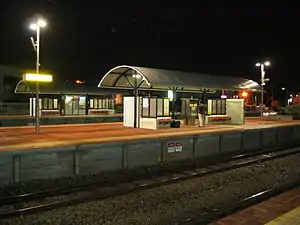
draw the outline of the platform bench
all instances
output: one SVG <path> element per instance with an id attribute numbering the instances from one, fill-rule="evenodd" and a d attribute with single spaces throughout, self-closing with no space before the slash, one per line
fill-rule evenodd
<path id="1" fill-rule="evenodd" d="M 219 116 L 207 116 L 206 119 L 206 124 L 230 124 L 231 122 L 231 117 L 229 116 L 223 115 L 225 116 L 221 115 L 223 116 L 219 115 L 221 116 L 217 115 Z"/>
<path id="2" fill-rule="evenodd" d="M 56 115 L 58 115 L 56 116 L 60 115 L 60 111 L 58 110 L 42 110 L 41 112 L 42 116 L 46 116 L 51 115 L 51 116 Z"/>
<path id="3" fill-rule="evenodd" d="M 161 128 L 170 128 L 171 122 L 174 120 L 172 119 L 168 119 L 170 118 L 166 119 L 157 119 L 158 123 L 158 127 Z"/>
<path id="4" fill-rule="evenodd" d="M 104 110 L 90 109 L 89 112 L 90 115 L 112 115 L 114 114 L 114 110 L 108 110 L 110 109 L 105 110 L 104 108 Z"/>

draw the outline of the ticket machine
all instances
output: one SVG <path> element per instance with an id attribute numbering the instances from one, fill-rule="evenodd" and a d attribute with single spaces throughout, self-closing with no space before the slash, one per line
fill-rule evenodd
<path id="1" fill-rule="evenodd" d="M 185 120 L 185 124 L 188 125 L 195 125 L 195 119 L 198 117 L 197 112 L 198 104 L 199 100 L 198 99 L 182 98 L 181 101 L 181 114 L 184 116 Z"/>

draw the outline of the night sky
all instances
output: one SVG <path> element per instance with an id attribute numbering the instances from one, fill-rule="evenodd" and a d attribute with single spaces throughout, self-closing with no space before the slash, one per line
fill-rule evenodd
<path id="1" fill-rule="evenodd" d="M 300 11 L 292 11 L 281 7 L 277 9 L 265 8 L 227 8 L 219 6 L 212 8 L 197 6 L 184 7 L 160 5 L 148 7 L 131 6 L 127 3 L 111 5 L 100 3 L 104 1 L 36 0 L 1 0 L 0 7 L 1 12 L 0 17 L 0 64 L 16 66 L 23 68 L 35 68 L 35 55 L 29 38 L 36 33 L 28 29 L 30 19 L 39 14 L 45 18 L 49 25 L 42 33 L 41 48 L 41 61 L 42 69 L 50 70 L 57 77 L 74 79 L 79 78 L 97 82 L 112 67 L 123 64 L 206 73 L 214 75 L 239 76 L 259 80 L 261 71 L 253 65 L 259 60 L 264 61 L 269 59 L 273 66 L 267 71 L 267 76 L 271 78 L 271 84 L 277 89 L 282 85 L 292 90 L 298 89 L 298 67 L 300 44 L 299 23 Z"/>

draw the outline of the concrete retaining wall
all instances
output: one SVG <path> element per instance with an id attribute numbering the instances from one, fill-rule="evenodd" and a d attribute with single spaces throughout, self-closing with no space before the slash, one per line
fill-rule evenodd
<path id="1" fill-rule="evenodd" d="M 0 153 L 0 185 L 35 179 L 49 179 L 89 174 L 93 174 L 105 171 L 111 171 L 126 168 L 133 168 L 141 166 L 152 166 L 163 162 L 165 163 L 190 159 L 194 157 L 212 156 L 224 152 L 232 152 L 251 151 L 263 148 L 277 146 L 294 141 L 300 141 L 300 126 L 287 126 L 283 127 L 239 131 L 235 131 L 179 137 L 134 141 L 128 142 L 96 144 L 62 147 L 22 151 L 4 151 Z"/>

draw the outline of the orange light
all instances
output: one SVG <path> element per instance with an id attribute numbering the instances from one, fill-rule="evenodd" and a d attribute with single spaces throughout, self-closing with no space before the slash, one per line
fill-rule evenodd
<path id="1" fill-rule="evenodd" d="M 75 83 L 78 84 L 84 84 L 84 82 L 80 80 L 76 80 Z"/>
<path id="2" fill-rule="evenodd" d="M 242 93 L 242 97 L 245 98 L 248 96 L 248 93 L 244 91 Z"/>

